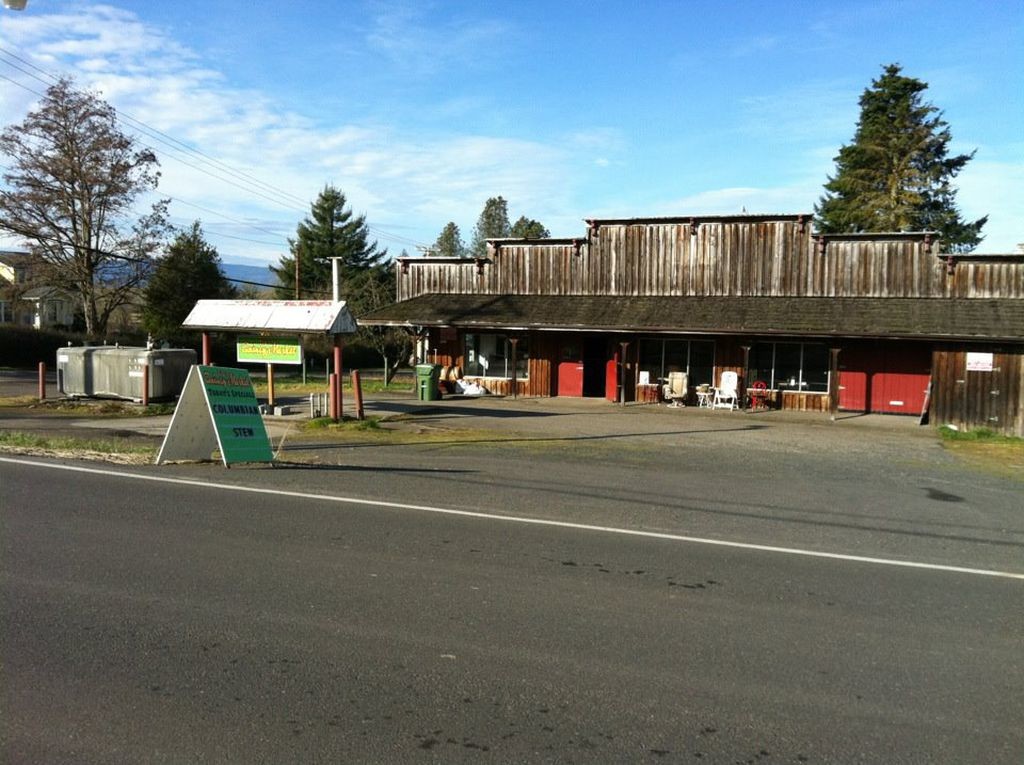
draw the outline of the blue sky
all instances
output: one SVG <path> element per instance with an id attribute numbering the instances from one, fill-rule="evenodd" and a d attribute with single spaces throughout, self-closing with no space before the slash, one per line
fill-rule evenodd
<path id="1" fill-rule="evenodd" d="M 143 135 L 160 156 L 163 175 L 158 194 L 171 197 L 174 222 L 183 227 L 196 217 L 226 262 L 276 262 L 319 190 L 329 183 L 341 188 L 391 255 L 432 243 L 448 220 L 458 223 L 467 242 L 486 198 L 500 194 L 509 201 L 510 213 L 540 219 L 556 237 L 581 235 L 585 217 L 812 212 L 839 147 L 853 136 L 861 93 L 889 62 L 929 84 L 926 95 L 950 123 L 956 152 L 978 152 L 958 179 L 960 208 L 967 219 L 990 214 L 980 252 L 1010 252 L 1024 239 L 1024 8 L 1018 0 L 965 3 L 925 0 L 898 2 L 531 2 L 354 2 L 199 0 L 95 3 L 30 0 L 25 11 L 0 10 L 0 125 L 21 121 L 45 86 L 43 73 L 73 75 L 80 85 L 97 90 L 120 111 L 190 147 L 184 154 Z"/>

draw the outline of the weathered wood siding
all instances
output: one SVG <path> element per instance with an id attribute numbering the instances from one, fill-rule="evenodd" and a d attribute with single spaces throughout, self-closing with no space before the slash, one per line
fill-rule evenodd
<path id="1" fill-rule="evenodd" d="M 951 297 L 990 298 L 1024 297 L 1024 264 L 1005 260 L 1000 262 L 977 262 L 967 261 L 956 263 L 953 274 L 946 283 L 946 295 Z"/>
<path id="2" fill-rule="evenodd" d="M 1024 437 L 1024 347 L 1001 349 L 993 354 L 993 371 L 967 371 L 966 349 L 950 347 L 936 350 L 933 355 L 932 370 L 932 393 L 930 420 L 936 425 L 951 425 L 964 430 L 987 428 L 1006 435 Z"/>
<path id="3" fill-rule="evenodd" d="M 398 268 L 398 300 L 429 293 L 648 296 L 822 297 L 981 298 L 1024 297 L 1024 264 L 996 257 L 985 261 L 975 256 L 955 258 L 952 273 L 926 237 L 814 236 L 806 219 L 736 220 L 692 222 L 644 222 L 604 223 L 591 229 L 589 237 L 578 246 L 564 242 L 499 243 L 484 260 L 405 259 Z"/>

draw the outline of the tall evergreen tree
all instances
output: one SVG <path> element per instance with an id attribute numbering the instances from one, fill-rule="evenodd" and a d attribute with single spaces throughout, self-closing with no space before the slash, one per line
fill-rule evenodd
<path id="1" fill-rule="evenodd" d="M 158 261 L 151 278 L 144 291 L 144 303 L 142 318 L 144 328 L 154 336 L 179 342 L 190 337 L 189 333 L 182 331 L 181 324 L 199 299 L 228 299 L 236 296 L 236 290 L 225 277 L 220 266 L 220 259 L 216 249 L 205 241 L 199 221 L 195 221 L 188 230 L 180 232 L 167 247 L 165 256 Z"/>
<path id="2" fill-rule="evenodd" d="M 511 226 L 511 236 L 519 238 L 530 239 L 541 239 L 550 237 L 550 232 L 538 221 L 522 216 Z"/>
<path id="3" fill-rule="evenodd" d="M 376 241 L 371 242 L 364 216 L 356 216 L 347 208 L 345 194 L 328 184 L 311 206 L 310 216 L 298 224 L 296 238 L 289 240 L 291 254 L 280 259 L 279 265 L 270 267 L 281 285 L 276 290 L 279 297 L 290 299 L 298 296 L 304 299 L 326 299 L 332 295 L 332 258 L 338 256 L 342 298 L 353 302 L 359 295 L 359 283 L 368 270 L 380 266 L 386 257 L 386 250 L 379 250 Z M 298 275 L 299 291 L 296 290 L 296 261 L 298 261 Z"/>
<path id="4" fill-rule="evenodd" d="M 902 75 L 899 64 L 885 66 L 883 74 L 860 97 L 860 116 L 852 143 L 843 146 L 835 159 L 837 168 L 824 187 L 826 191 L 816 207 L 817 227 L 825 233 L 924 230 L 938 231 L 945 247 L 954 252 L 971 251 L 981 240 L 981 230 L 988 217 L 965 223 L 956 206 L 956 190 L 951 182 L 975 154 L 949 155 L 950 130 L 940 111 L 922 98 L 927 83 Z"/>
<path id="5" fill-rule="evenodd" d="M 435 255 L 443 257 L 454 257 L 452 258 L 464 257 L 466 253 L 466 247 L 462 239 L 459 227 L 453 222 L 449 222 L 442 231 L 433 245 L 432 250 Z"/>
<path id="6" fill-rule="evenodd" d="M 511 236 L 511 226 L 509 221 L 507 201 L 501 195 L 487 200 L 475 227 L 470 252 L 473 257 L 484 257 L 486 253 L 486 243 L 488 239 L 501 238 Z"/>

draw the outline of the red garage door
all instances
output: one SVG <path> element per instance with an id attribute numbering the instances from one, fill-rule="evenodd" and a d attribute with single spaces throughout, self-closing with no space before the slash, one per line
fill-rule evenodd
<path id="1" fill-rule="evenodd" d="M 857 346 L 844 349 L 840 354 L 839 361 L 840 408 L 845 410 L 890 413 L 920 414 L 930 376 L 931 360 L 931 347 L 920 344 L 878 343 L 873 345 Z"/>

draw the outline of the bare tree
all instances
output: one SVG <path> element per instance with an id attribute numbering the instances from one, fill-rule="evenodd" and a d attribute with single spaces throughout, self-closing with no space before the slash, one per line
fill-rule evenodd
<path id="1" fill-rule="evenodd" d="M 30 112 L 21 124 L 7 126 L 0 134 L 0 154 L 5 155 L 10 166 L 3 175 L 7 190 L 0 191 L 0 228 L 24 238 L 31 250 L 50 266 L 45 274 L 50 284 L 67 290 L 78 297 L 88 336 L 101 337 L 114 310 L 131 301 L 151 268 L 151 256 L 166 233 L 166 199 L 153 204 L 148 213 L 138 217 L 134 209 L 139 196 L 156 188 L 159 177 L 156 155 L 119 130 L 114 109 L 97 95 L 76 90 L 72 82 L 64 78 L 50 88 L 36 110 Z"/>
<path id="2" fill-rule="evenodd" d="M 384 365 L 385 384 L 390 384 L 399 368 L 407 362 L 412 348 L 412 339 L 408 332 L 402 328 L 385 326 L 360 326 L 358 333 L 359 340 L 372 348 L 380 355 Z M 395 303 L 395 278 L 393 270 L 387 266 L 377 266 L 366 271 L 361 277 L 359 283 L 359 299 L 352 307 L 358 315 Z"/>

